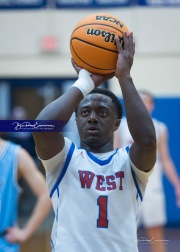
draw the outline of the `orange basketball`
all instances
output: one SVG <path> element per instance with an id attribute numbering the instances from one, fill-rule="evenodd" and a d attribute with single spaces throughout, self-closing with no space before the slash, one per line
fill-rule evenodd
<path id="1" fill-rule="evenodd" d="M 121 20 L 114 16 L 110 14 L 102 13 L 97 13 L 89 16 L 79 22 L 74 29 L 71 35 L 70 44 L 70 49 L 72 57 L 78 66 L 87 70 L 92 73 L 99 74 L 106 74 L 111 73 L 115 71 L 117 61 L 118 53 L 117 48 L 115 42 L 115 37 L 118 36 L 122 45 L 123 45 L 123 32 L 126 31 L 128 32 L 128 29 L 125 24 Z"/>

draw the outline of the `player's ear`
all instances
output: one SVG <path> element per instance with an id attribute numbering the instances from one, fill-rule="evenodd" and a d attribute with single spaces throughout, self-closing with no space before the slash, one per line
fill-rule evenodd
<path id="1" fill-rule="evenodd" d="M 115 131 L 119 128 L 121 120 L 122 119 L 116 119 L 116 120 L 113 131 Z"/>

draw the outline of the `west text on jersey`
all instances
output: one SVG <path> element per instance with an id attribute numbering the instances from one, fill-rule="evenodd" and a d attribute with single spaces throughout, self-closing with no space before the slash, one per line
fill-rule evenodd
<path id="1" fill-rule="evenodd" d="M 124 175 L 124 171 L 121 171 L 117 172 L 113 175 L 103 176 L 105 175 L 97 175 L 92 172 L 88 171 L 80 170 L 79 171 L 78 170 L 79 176 L 81 188 L 86 188 L 90 189 L 92 186 L 94 180 L 96 185 L 95 188 L 95 189 L 100 191 L 104 191 L 109 190 L 107 191 L 114 190 L 117 188 L 120 190 L 123 190 L 123 183 Z"/>

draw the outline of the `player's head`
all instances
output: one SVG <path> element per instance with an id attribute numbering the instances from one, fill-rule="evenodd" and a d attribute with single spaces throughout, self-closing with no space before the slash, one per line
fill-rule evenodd
<path id="1" fill-rule="evenodd" d="M 114 105 L 116 109 L 115 110 L 116 115 L 117 113 L 117 118 L 120 119 L 122 118 L 123 110 L 122 105 L 120 101 L 116 95 L 112 92 L 109 90 L 102 88 L 96 88 L 92 90 L 89 94 L 89 95 L 92 94 L 101 94 L 109 97 L 112 101 L 112 102 Z M 77 119 L 77 114 L 79 106 L 76 109 L 75 114 Z"/>
<path id="2" fill-rule="evenodd" d="M 120 121 L 122 117 L 122 106 L 119 100 L 111 91 L 104 89 L 96 88 L 83 99 L 79 104 L 76 111 L 76 117 L 77 125 L 81 141 L 83 143 L 89 146 L 96 147 L 101 146 L 109 142 L 112 142 L 113 138 L 113 132 L 119 127 Z"/>
<path id="3" fill-rule="evenodd" d="M 151 92 L 150 92 L 146 90 L 139 90 L 139 95 L 140 93 L 141 98 L 145 105 L 149 113 L 151 114 L 154 108 L 154 97 Z"/>

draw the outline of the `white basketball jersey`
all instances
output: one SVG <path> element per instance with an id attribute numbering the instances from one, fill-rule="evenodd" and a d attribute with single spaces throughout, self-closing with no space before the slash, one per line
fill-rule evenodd
<path id="1" fill-rule="evenodd" d="M 157 157 L 155 166 L 151 175 L 149 178 L 148 185 L 146 191 L 146 198 L 149 193 L 151 198 L 151 194 L 154 194 L 154 191 L 160 190 L 163 191 L 162 178 L 162 174 L 163 170 L 161 161 L 160 160 L 158 148 L 158 143 L 161 136 L 166 129 L 167 128 L 165 124 L 162 122 L 161 122 L 154 118 L 152 118 L 152 119 L 155 129 L 157 141 Z M 127 146 L 131 144 L 132 144 L 133 140 L 128 127 L 126 118 L 124 116 L 123 119 L 121 121 L 120 127 L 119 127 L 118 131 L 120 138 L 121 146 Z"/>
<path id="2" fill-rule="evenodd" d="M 137 252 L 137 215 L 139 204 L 143 197 L 144 191 L 140 190 L 134 171 L 131 168 L 129 156 L 125 148 L 115 150 L 108 153 L 105 159 L 101 159 L 86 150 L 77 148 L 72 142 L 62 171 L 50 193 L 55 214 L 55 218 L 53 227 L 51 244 L 52 246 L 52 251 L 61 252 Z"/>

